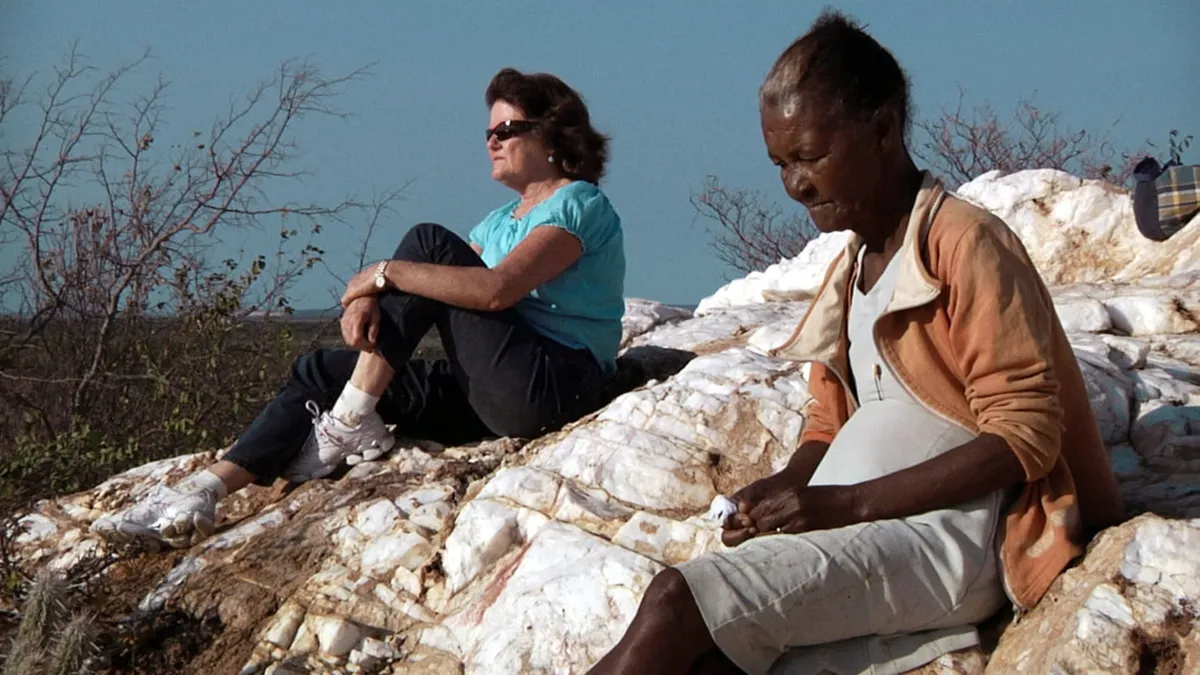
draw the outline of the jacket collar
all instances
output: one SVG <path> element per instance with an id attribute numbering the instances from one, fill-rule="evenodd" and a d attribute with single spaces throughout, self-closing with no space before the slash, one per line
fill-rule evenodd
<path id="1" fill-rule="evenodd" d="M 841 255 L 834 260 L 825 283 L 813 301 L 808 311 L 786 343 L 771 351 L 771 355 L 798 361 L 815 361 L 837 366 L 841 359 L 841 346 L 850 282 L 854 275 L 862 240 L 860 236 L 852 235 Z M 924 261 L 928 233 L 934 217 L 946 195 L 943 185 L 927 171 L 923 173 L 922 185 L 911 212 L 902 244 L 896 254 L 901 265 L 893 294 L 885 310 L 885 314 L 919 307 L 936 299 L 942 291 L 942 283 L 929 273 Z"/>

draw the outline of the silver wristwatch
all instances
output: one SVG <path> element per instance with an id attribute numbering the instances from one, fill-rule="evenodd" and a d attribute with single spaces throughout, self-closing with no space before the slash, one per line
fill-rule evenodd
<path id="1" fill-rule="evenodd" d="M 377 289 L 382 290 L 386 288 L 387 284 L 386 269 L 390 260 L 384 260 L 377 265 L 374 277 L 374 284 Z"/>

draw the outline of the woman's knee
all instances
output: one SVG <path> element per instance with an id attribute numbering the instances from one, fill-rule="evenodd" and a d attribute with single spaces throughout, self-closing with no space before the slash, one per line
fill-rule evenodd
<path id="1" fill-rule="evenodd" d="M 699 619 L 703 623 L 693 595 L 684 575 L 673 567 L 668 567 L 656 575 L 647 588 L 641 603 L 643 607 L 651 608 L 663 621 L 679 626 L 682 622 L 695 623 L 695 619 Z"/>
<path id="2" fill-rule="evenodd" d="M 447 228 L 439 224 L 430 222 L 422 222 L 409 229 L 400 242 L 392 259 L 412 259 L 416 257 L 424 257 L 420 254 L 428 255 L 435 248 L 438 241 L 448 236 L 453 237 L 458 237 Z"/>
<path id="3" fill-rule="evenodd" d="M 429 222 L 423 222 L 415 225 L 406 234 L 405 238 L 414 237 L 442 237 L 447 235 L 457 237 L 457 235 L 445 227 L 437 223 Z"/>

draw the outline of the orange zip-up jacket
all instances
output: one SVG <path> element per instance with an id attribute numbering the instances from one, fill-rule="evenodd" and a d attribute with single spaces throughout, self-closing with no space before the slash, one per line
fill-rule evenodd
<path id="1" fill-rule="evenodd" d="M 998 217 L 948 194 L 927 172 L 899 251 L 901 266 L 893 297 L 873 329 L 879 351 L 915 398 L 934 412 L 978 434 L 989 433 L 1003 438 L 1024 467 L 1025 483 L 1007 513 L 1000 551 L 1003 580 L 1010 599 L 1023 610 L 1033 607 L 1071 560 L 1082 553 L 1089 532 L 1120 521 L 1122 507 L 1109 459 L 1090 406 L 1083 377 L 1046 288 L 1018 237 Z M 809 379 L 810 400 L 802 441 L 831 441 L 857 407 L 849 388 L 846 328 L 850 287 L 861 241 L 856 235 L 828 270 L 822 286 L 790 339 L 771 354 L 812 364 Z M 934 484 L 917 489 L 937 490 Z"/>

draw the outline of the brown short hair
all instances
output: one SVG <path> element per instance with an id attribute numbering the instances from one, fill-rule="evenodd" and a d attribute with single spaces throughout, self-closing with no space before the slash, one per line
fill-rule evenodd
<path id="1" fill-rule="evenodd" d="M 528 119 L 537 122 L 542 137 L 566 177 L 598 184 L 603 176 L 607 159 L 608 137 L 598 132 L 591 126 L 589 112 L 581 96 L 558 77 L 547 73 L 526 74 L 512 68 L 504 68 L 492 78 L 485 95 L 486 104 L 490 107 L 497 101 L 502 100 L 520 109 Z"/>

